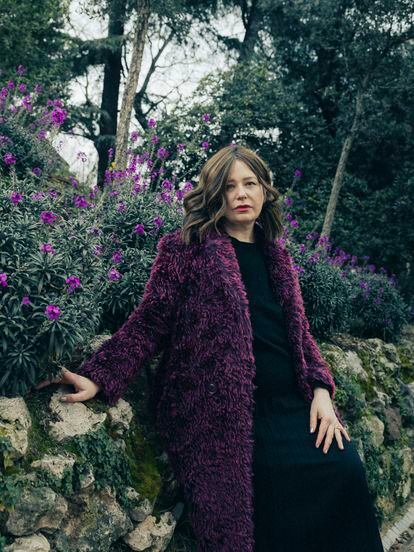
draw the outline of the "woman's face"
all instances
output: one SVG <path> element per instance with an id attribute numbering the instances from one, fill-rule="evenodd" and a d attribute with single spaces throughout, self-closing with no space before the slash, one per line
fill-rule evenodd
<path id="1" fill-rule="evenodd" d="M 225 216 L 227 220 L 227 225 L 234 228 L 248 227 L 253 225 L 261 212 L 265 197 L 265 191 L 254 172 L 243 162 L 239 160 L 234 160 L 225 188 L 226 208 Z M 249 208 L 237 210 L 237 207 L 248 204 Z"/>

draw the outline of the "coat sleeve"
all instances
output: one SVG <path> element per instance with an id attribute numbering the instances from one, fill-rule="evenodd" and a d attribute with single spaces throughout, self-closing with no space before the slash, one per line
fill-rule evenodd
<path id="1" fill-rule="evenodd" d="M 146 362 L 161 349 L 165 340 L 169 335 L 180 283 L 176 271 L 177 264 L 173 254 L 168 246 L 168 234 L 160 239 L 157 246 L 157 255 L 151 269 L 150 276 L 145 286 L 142 300 L 130 315 L 125 323 L 93 353 L 91 357 L 84 362 L 78 371 L 80 375 L 85 376 L 101 386 L 100 393 L 108 404 L 114 405 L 127 389 L 129 384 Z"/>
<path id="2" fill-rule="evenodd" d="M 307 380 L 312 389 L 319 386 L 328 389 L 332 400 L 335 395 L 335 383 L 328 364 L 322 356 L 315 338 L 312 336 L 308 319 L 306 315 L 298 274 L 293 265 L 292 258 L 286 250 L 289 260 L 289 265 L 292 272 L 295 291 L 297 296 L 302 314 L 302 348 L 308 369 L 307 374 Z"/>

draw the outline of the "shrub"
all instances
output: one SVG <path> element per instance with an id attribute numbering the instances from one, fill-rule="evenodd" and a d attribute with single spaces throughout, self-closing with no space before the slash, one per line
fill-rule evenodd
<path id="1" fill-rule="evenodd" d="M 348 330 L 351 316 L 350 293 L 351 287 L 349 282 L 343 276 L 339 268 L 323 261 L 315 262 L 314 252 L 301 249 L 299 245 L 291 243 L 289 247 L 295 261 L 294 267 L 298 272 L 306 313 L 310 321 L 311 329 L 315 336 L 327 338 L 338 332 L 344 332 Z"/>
<path id="2" fill-rule="evenodd" d="M 410 309 L 396 287 L 395 275 L 388 276 L 383 266 L 377 274 L 375 265 L 365 263 L 369 257 L 363 257 L 362 265 L 357 265 L 357 258 L 338 247 L 333 251 L 328 239 L 315 232 L 310 232 L 306 237 L 307 244 L 296 244 L 291 237 L 299 223 L 288 210 L 285 216 L 288 222 L 281 241 L 287 241 L 298 270 L 307 315 L 310 319 L 311 328 L 316 336 L 328 338 L 337 332 L 349 332 L 360 337 L 376 337 L 386 340 L 395 340 L 399 334 L 403 325 L 410 321 Z M 284 204 L 289 206 L 294 202 L 290 197 L 285 197 Z M 319 243 L 312 244 L 317 238 Z"/>
<path id="3" fill-rule="evenodd" d="M 34 192 L 32 183 L 25 181 L 20 184 L 18 190 L 5 187 L 0 194 L 0 332 L 2 336 L 0 354 L 0 389 L 3 394 L 24 394 L 30 386 L 35 384 L 45 366 L 57 373 L 57 364 L 70 358 L 76 346 L 95 333 L 99 320 L 100 308 L 95 295 L 101 261 L 94 253 L 95 239 L 88 234 L 88 221 L 81 218 L 72 218 L 55 202 L 54 197 L 46 192 Z"/>
<path id="4" fill-rule="evenodd" d="M 62 170 L 66 166 L 51 145 L 52 138 L 56 135 L 67 116 L 61 100 L 48 100 L 46 106 L 37 105 L 37 100 L 43 89 L 38 83 L 30 93 L 26 84 L 22 82 L 8 81 L 0 90 L 0 171 L 8 175 L 12 170 L 17 176 L 22 177 L 34 170 L 37 175 L 50 173 L 58 169 Z"/>
<path id="5" fill-rule="evenodd" d="M 398 336 L 403 325 L 409 322 L 409 308 L 396 288 L 393 280 L 378 274 L 366 274 L 359 272 L 350 272 L 348 278 L 352 286 L 351 298 L 353 314 L 350 332 L 361 337 L 378 337 L 386 341 L 392 341 Z"/>

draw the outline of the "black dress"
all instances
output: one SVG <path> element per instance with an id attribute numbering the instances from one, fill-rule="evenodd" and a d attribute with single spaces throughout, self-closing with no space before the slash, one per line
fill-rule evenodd
<path id="1" fill-rule="evenodd" d="M 340 449 L 334 436 L 327 454 L 323 453 L 324 438 L 319 448 L 315 447 L 319 426 L 319 421 L 314 433 L 310 434 L 310 406 L 300 394 L 295 378 L 282 311 L 272 291 L 263 254 L 259 244 L 240 241 L 231 237 L 248 297 L 253 333 L 253 348 L 256 366 L 255 385 L 254 444 L 253 477 L 254 483 L 254 510 L 255 552 L 384 552 L 371 498 L 366 479 L 365 469 L 351 436 L 350 442 L 343 436 L 344 451 Z"/>

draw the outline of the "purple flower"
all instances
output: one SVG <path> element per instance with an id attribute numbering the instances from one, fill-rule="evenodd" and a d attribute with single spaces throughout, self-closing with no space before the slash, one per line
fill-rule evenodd
<path id="1" fill-rule="evenodd" d="M 131 141 L 134 142 L 138 140 L 136 139 L 138 139 L 140 135 L 137 131 L 133 131 L 130 136 Z"/>
<path id="2" fill-rule="evenodd" d="M 93 253 L 97 256 L 98 256 L 102 255 L 103 251 L 103 246 L 101 245 L 95 245 L 93 251 Z"/>
<path id="3" fill-rule="evenodd" d="M 45 312 L 46 316 L 51 320 L 54 320 L 58 318 L 61 314 L 60 308 L 58 306 L 51 304 L 46 307 Z"/>
<path id="4" fill-rule="evenodd" d="M 112 262 L 116 264 L 119 264 L 122 260 L 122 252 L 118 250 L 114 252 L 112 256 Z"/>
<path id="5" fill-rule="evenodd" d="M 176 189 L 175 195 L 177 200 L 182 200 L 185 194 L 184 194 L 183 190 L 178 189 L 177 191 Z"/>
<path id="6" fill-rule="evenodd" d="M 43 252 L 47 253 L 51 253 L 52 255 L 56 253 L 56 251 L 50 243 L 42 243 L 40 246 L 40 251 Z"/>
<path id="7" fill-rule="evenodd" d="M 157 157 L 161 159 L 165 159 L 168 157 L 169 153 L 167 149 L 163 147 L 160 147 L 157 152 Z"/>
<path id="8" fill-rule="evenodd" d="M 16 70 L 16 73 L 21 76 L 22 75 L 26 72 L 26 70 L 24 66 L 20 64 L 20 66 L 19 64 Z"/>
<path id="9" fill-rule="evenodd" d="M 155 144 L 159 141 L 159 137 L 157 135 L 153 135 L 150 140 L 151 142 L 151 143 Z"/>
<path id="10" fill-rule="evenodd" d="M 157 123 L 155 119 L 151 118 L 147 120 L 148 127 L 152 128 L 156 126 Z"/>
<path id="11" fill-rule="evenodd" d="M 167 179 L 164 179 L 162 183 L 162 188 L 166 190 L 171 190 L 173 189 L 173 185 L 171 181 Z"/>
<path id="12" fill-rule="evenodd" d="M 306 246 L 304 244 L 300 244 L 300 252 L 303 253 L 307 250 Z"/>
<path id="13" fill-rule="evenodd" d="M 201 147 L 206 150 L 209 148 L 209 143 L 208 141 L 204 141 L 201 143 Z"/>
<path id="14" fill-rule="evenodd" d="M 24 305 L 30 305 L 30 300 L 29 296 L 24 296 L 22 299 L 21 304 Z"/>
<path id="15" fill-rule="evenodd" d="M 187 181 L 184 183 L 183 190 L 185 192 L 186 192 L 193 189 L 193 185 L 191 181 Z"/>
<path id="16" fill-rule="evenodd" d="M 0 273 L 0 285 L 4 286 L 2 287 L 6 287 L 8 286 L 7 279 L 7 274 L 5 273 Z"/>
<path id="17" fill-rule="evenodd" d="M 302 175 L 302 171 L 298 168 L 296 169 L 295 169 L 294 173 L 294 177 L 296 178 L 300 178 Z"/>
<path id="18" fill-rule="evenodd" d="M 73 176 L 69 176 L 69 180 L 73 187 L 77 189 L 78 187 L 78 181 Z"/>
<path id="19" fill-rule="evenodd" d="M 18 89 L 20 93 L 21 91 L 23 94 L 26 90 L 26 85 L 23 83 L 22 83 L 18 85 Z"/>
<path id="20" fill-rule="evenodd" d="M 6 152 L 3 156 L 3 160 L 5 164 L 9 166 L 15 164 L 16 162 L 17 161 L 15 156 L 10 152 Z"/>
<path id="21" fill-rule="evenodd" d="M 73 198 L 73 202 L 76 208 L 83 208 L 88 207 L 89 204 L 84 195 L 78 195 Z"/>
<path id="22" fill-rule="evenodd" d="M 119 272 L 116 268 L 112 267 L 108 272 L 108 279 L 111 281 L 116 281 L 120 279 L 121 278 L 121 274 Z"/>
<path id="23" fill-rule="evenodd" d="M 69 285 L 69 293 L 72 293 L 76 288 L 80 286 L 80 279 L 77 277 L 73 275 L 72 275 L 67 278 L 66 278 L 65 282 Z"/>
<path id="24" fill-rule="evenodd" d="M 53 224 L 55 221 L 57 217 L 58 216 L 51 211 L 42 211 L 40 214 L 40 218 L 43 223 L 46 224 Z"/>
<path id="25" fill-rule="evenodd" d="M 180 152 L 182 152 L 185 148 L 185 144 L 181 143 L 180 142 L 177 146 L 177 150 Z"/>
<path id="26" fill-rule="evenodd" d="M 169 192 L 165 191 L 166 192 L 161 192 L 160 196 L 161 196 L 162 201 L 167 202 L 165 203 L 171 204 L 172 198 Z"/>
<path id="27" fill-rule="evenodd" d="M 4 86 L 1 90 L 0 95 L 0 97 L 4 99 L 5 98 L 8 96 L 8 89 L 5 87 Z"/>
<path id="28" fill-rule="evenodd" d="M 295 228 L 299 226 L 299 224 L 297 220 L 296 219 L 292 219 L 290 223 L 291 227 L 295 227 Z"/>
<path id="29" fill-rule="evenodd" d="M 41 129 L 37 134 L 37 139 L 40 141 L 44 140 L 46 137 L 46 131 L 45 129 Z"/>
<path id="30" fill-rule="evenodd" d="M 23 195 L 18 192 L 12 192 L 12 195 L 11 193 L 10 198 L 13 204 L 17 205 L 23 199 Z"/>
<path id="31" fill-rule="evenodd" d="M 67 116 L 67 112 L 59 107 L 56 107 L 52 112 L 51 116 L 54 124 L 59 126 L 63 123 Z"/>
<path id="32" fill-rule="evenodd" d="M 51 188 L 47 190 L 49 191 L 48 192 L 49 196 L 55 199 L 60 195 L 60 194 L 61 193 L 56 190 Z"/>
<path id="33" fill-rule="evenodd" d="M 40 177 L 42 173 L 42 169 L 38 167 L 36 167 L 32 169 L 32 173 L 36 175 L 34 176 Z"/>
<path id="34" fill-rule="evenodd" d="M 112 160 L 114 153 L 114 147 L 113 149 L 112 147 L 108 149 L 108 156 L 109 160 Z"/>
<path id="35" fill-rule="evenodd" d="M 11 144 L 12 142 L 12 141 L 9 137 L 4 135 L 0 135 L 0 145 Z"/>
<path id="36" fill-rule="evenodd" d="M 33 192 L 30 196 L 31 199 L 35 201 L 44 199 L 46 196 L 46 194 L 44 192 L 40 191 L 38 192 Z"/>
<path id="37" fill-rule="evenodd" d="M 152 222 L 154 223 L 156 227 L 160 228 L 164 223 L 163 219 L 159 216 L 158 216 L 154 218 Z"/>
<path id="38" fill-rule="evenodd" d="M 300 265 L 296 264 L 294 265 L 293 266 L 294 270 L 295 270 L 299 273 L 304 273 L 305 271 L 305 269 Z"/>
<path id="39" fill-rule="evenodd" d="M 137 224 L 134 229 L 134 233 L 141 235 L 145 233 L 144 225 L 141 224 Z"/>
<path id="40" fill-rule="evenodd" d="M 34 88 L 35 93 L 36 93 L 40 94 L 43 90 L 43 86 L 40 84 L 36 84 Z"/>
<path id="41" fill-rule="evenodd" d="M 9 81 L 7 85 L 7 88 L 10 89 L 14 89 L 15 85 L 13 81 Z"/>
<path id="42" fill-rule="evenodd" d="M 25 107 L 30 111 L 32 110 L 31 99 L 30 94 L 24 96 L 22 102 Z"/>
<path id="43" fill-rule="evenodd" d="M 126 209 L 126 205 L 125 203 L 121 201 L 118 205 L 117 210 L 119 212 L 124 212 Z"/>
<path id="44" fill-rule="evenodd" d="M 203 114 L 202 118 L 204 122 L 209 122 L 210 120 L 210 114 L 206 113 L 204 114 Z"/>
<path id="45" fill-rule="evenodd" d="M 284 203 L 289 206 L 293 204 L 293 199 L 291 197 L 287 197 L 284 199 Z"/>

